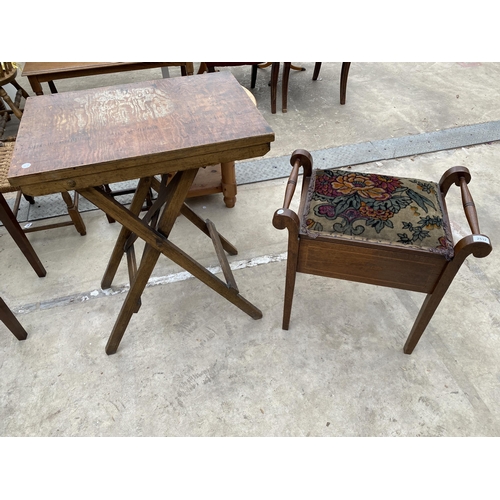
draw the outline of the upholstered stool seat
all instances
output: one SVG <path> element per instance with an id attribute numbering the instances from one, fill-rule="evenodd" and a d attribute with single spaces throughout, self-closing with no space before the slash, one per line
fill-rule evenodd
<path id="1" fill-rule="evenodd" d="M 420 292 L 427 294 L 404 347 L 404 353 L 411 354 L 460 267 L 468 256 L 486 257 L 492 250 L 489 238 L 481 233 L 473 200 L 468 188 L 471 177 L 469 170 L 461 166 L 451 168 L 444 173 L 439 182 L 391 176 L 378 173 L 364 173 L 334 169 L 312 170 L 313 159 L 307 151 L 297 149 L 290 159 L 293 167 L 286 189 L 283 207 L 275 212 L 272 224 L 279 229 L 288 229 L 288 247 L 283 320 L 282 326 L 286 331 L 289 327 L 296 276 L 297 272 Z M 465 214 L 472 233 L 454 244 L 445 199 L 449 189 L 454 184 L 460 187 Z M 301 198 L 298 214 L 290 209 L 301 166 L 304 170 Z M 335 309 L 332 313 L 332 328 L 335 329 Z"/>
<path id="2" fill-rule="evenodd" d="M 314 170 L 312 175 L 302 220 L 302 231 L 310 237 L 318 236 L 336 238 L 347 238 L 360 241 L 384 244 L 429 251 L 445 256 L 449 261 L 453 256 L 453 242 L 447 215 L 443 209 L 442 197 L 437 183 L 415 179 L 381 175 L 376 173 L 364 173 L 332 169 Z"/>

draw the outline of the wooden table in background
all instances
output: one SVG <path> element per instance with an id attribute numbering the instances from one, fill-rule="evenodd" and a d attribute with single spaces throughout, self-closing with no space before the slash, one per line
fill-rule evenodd
<path id="1" fill-rule="evenodd" d="M 224 253 L 236 254 L 237 250 L 217 232 L 213 223 L 198 216 L 184 203 L 190 187 L 200 167 L 262 156 L 269 152 L 274 133 L 232 74 L 222 73 L 172 78 L 29 98 L 26 103 L 8 178 L 12 185 L 20 187 L 25 194 L 37 196 L 74 189 L 123 225 L 101 283 L 103 289 L 110 287 L 124 253 L 127 257 L 131 285 L 106 347 L 107 354 L 114 354 L 133 314 L 139 311 L 141 296 L 159 257 L 162 253 L 256 320 L 262 316 L 261 311 L 241 296 Z M 211 238 L 225 278 L 225 282 L 210 272 L 172 242 L 169 235 L 180 213 Z M 140 178 L 130 209 L 121 205 L 99 186 Z M 158 191 L 158 197 L 141 221 L 139 215 L 150 186 Z M 139 237 L 146 243 L 140 264 L 136 265 L 133 242 Z M 169 182 L 168 177 L 171 172 L 177 172 Z"/>
<path id="2" fill-rule="evenodd" d="M 27 77 L 33 91 L 37 95 L 43 95 L 41 83 L 48 82 L 52 93 L 57 92 L 54 85 L 49 84 L 55 80 L 70 78 L 74 78 L 104 74 L 174 66 L 180 66 L 183 74 L 189 75 L 193 75 L 194 71 L 194 67 L 192 62 L 26 62 L 22 72 L 22 77 Z"/>

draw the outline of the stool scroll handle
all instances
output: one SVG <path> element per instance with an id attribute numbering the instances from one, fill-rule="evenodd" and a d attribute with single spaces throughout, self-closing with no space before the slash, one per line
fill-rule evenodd
<path id="1" fill-rule="evenodd" d="M 460 177 L 460 185 L 463 205 L 466 217 L 470 227 L 473 234 L 480 234 L 479 222 L 478 221 L 477 213 L 474 202 L 468 187 L 466 178 L 462 174 Z"/>
<path id="2" fill-rule="evenodd" d="M 471 175 L 468 169 L 463 166 L 455 166 L 446 171 L 443 175 L 439 183 L 440 189 L 443 196 L 446 196 L 449 189 L 453 184 L 460 187 L 464 211 L 471 230 L 472 234 L 461 239 L 455 246 L 455 255 L 452 262 L 454 267 L 453 273 L 457 272 L 460 266 L 468 255 L 472 254 L 477 258 L 483 258 L 491 253 L 492 247 L 490 240 L 486 235 L 481 234 L 475 205 L 467 184 L 471 181 Z"/>
<path id="3" fill-rule="evenodd" d="M 293 168 L 290 175 L 288 180 L 283 204 L 283 208 L 289 208 L 294 195 L 298 179 L 299 170 L 301 165 L 300 158 L 297 158 L 293 164 Z"/>
<path id="4" fill-rule="evenodd" d="M 298 179 L 299 171 L 300 167 L 303 166 L 304 175 L 304 179 L 310 177 L 312 173 L 313 160 L 311 155 L 307 150 L 297 149 L 291 155 L 290 163 L 293 167 L 287 184 L 284 201 L 283 208 L 288 209 L 294 194 Z"/>
<path id="5" fill-rule="evenodd" d="M 298 239 L 298 234 L 300 223 L 299 219 L 296 213 L 289 209 L 296 188 L 300 167 L 303 167 L 304 172 L 303 187 L 304 189 L 304 180 L 311 177 L 313 160 L 309 152 L 305 150 L 297 149 L 292 154 L 290 161 L 293 168 L 289 177 L 284 198 L 283 207 L 275 212 L 273 219 L 273 225 L 278 229 L 284 229 L 286 226 Z"/>

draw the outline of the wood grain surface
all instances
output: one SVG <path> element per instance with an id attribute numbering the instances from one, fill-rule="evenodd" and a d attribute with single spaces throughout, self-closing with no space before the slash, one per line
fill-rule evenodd
<path id="1" fill-rule="evenodd" d="M 274 133 L 235 78 L 228 71 L 218 73 L 157 80 L 28 98 L 19 130 L 8 179 L 12 185 L 20 187 L 27 194 L 43 194 L 92 186 L 264 155 L 270 148 L 270 142 L 274 140 Z"/>

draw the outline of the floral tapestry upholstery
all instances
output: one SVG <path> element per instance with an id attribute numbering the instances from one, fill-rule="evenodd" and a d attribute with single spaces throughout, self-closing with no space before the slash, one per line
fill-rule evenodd
<path id="1" fill-rule="evenodd" d="M 441 254 L 450 260 L 453 256 L 453 242 L 448 220 L 442 209 L 439 188 L 437 183 L 415 179 L 331 169 L 313 171 L 311 182 L 302 221 L 302 231 L 311 237 L 324 236 L 346 238 L 421 249 Z"/>

